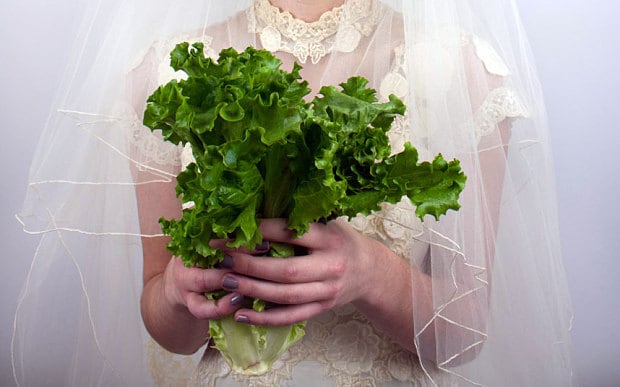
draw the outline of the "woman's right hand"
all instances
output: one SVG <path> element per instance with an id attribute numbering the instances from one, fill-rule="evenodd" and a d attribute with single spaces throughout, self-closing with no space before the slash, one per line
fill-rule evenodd
<path id="1" fill-rule="evenodd" d="M 224 275 L 232 272 L 227 269 L 204 269 L 193 267 L 186 267 L 180 258 L 172 258 L 164 271 L 162 284 L 164 297 L 167 303 L 175 308 L 181 308 L 187 310 L 194 318 L 204 320 L 219 319 L 235 312 L 243 302 L 243 295 L 236 293 L 230 293 L 215 302 L 205 297 L 205 293 L 220 290 Z"/>
<path id="2" fill-rule="evenodd" d="M 172 352 L 182 354 L 193 354 L 206 343 L 209 337 L 209 320 L 218 319 L 235 312 L 243 300 L 242 296 L 235 293 L 227 294 L 216 302 L 206 298 L 205 293 L 220 289 L 224 274 L 230 273 L 228 269 L 210 269 L 190 268 L 185 266 L 180 258 L 168 258 L 165 264 L 158 267 L 151 261 L 148 272 L 150 276 L 146 279 L 142 294 L 141 305 L 141 310 L 144 323 L 151 336 L 163 347 Z"/>

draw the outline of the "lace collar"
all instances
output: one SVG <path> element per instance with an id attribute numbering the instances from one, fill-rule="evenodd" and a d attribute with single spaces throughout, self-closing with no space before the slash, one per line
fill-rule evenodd
<path id="1" fill-rule="evenodd" d="M 307 22 L 295 18 L 288 12 L 283 12 L 266 0 L 254 0 L 254 6 L 248 9 L 249 32 L 257 33 L 264 48 L 273 52 L 281 51 L 289 53 L 295 56 L 299 62 L 304 63 L 310 58 L 311 62 L 316 65 L 322 57 L 332 52 L 352 52 L 358 45 L 362 37 L 370 35 L 377 23 L 379 12 L 379 6 L 377 0 L 348 0 L 341 6 L 333 9 L 323 14 L 317 22 Z"/>

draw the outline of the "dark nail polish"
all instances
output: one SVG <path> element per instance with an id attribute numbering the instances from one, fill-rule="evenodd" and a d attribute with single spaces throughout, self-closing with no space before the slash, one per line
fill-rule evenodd
<path id="1" fill-rule="evenodd" d="M 265 252 L 269 251 L 270 247 L 269 241 L 265 241 L 265 240 L 261 243 L 257 245 L 256 244 L 255 251 L 260 252 Z"/>
<path id="2" fill-rule="evenodd" d="M 231 298 L 230 303 L 233 306 L 238 306 L 242 304 L 244 300 L 244 299 L 243 295 L 239 294 L 236 294 Z"/>
<path id="3" fill-rule="evenodd" d="M 238 281 L 234 278 L 229 276 L 225 276 L 222 283 L 222 287 L 228 290 L 236 290 L 238 287 Z"/>
<path id="4" fill-rule="evenodd" d="M 220 266 L 227 269 L 232 269 L 234 264 L 233 259 L 230 255 L 225 255 L 223 259 L 220 263 Z"/>
<path id="5" fill-rule="evenodd" d="M 250 323 L 250 321 L 248 317 L 244 315 L 240 315 L 235 317 L 235 321 L 239 323 Z"/>

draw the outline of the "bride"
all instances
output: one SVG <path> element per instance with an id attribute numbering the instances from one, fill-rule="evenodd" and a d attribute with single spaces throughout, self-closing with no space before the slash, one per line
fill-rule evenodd
<path id="1" fill-rule="evenodd" d="M 63 384 L 354 385 L 566 385 L 570 383 L 569 303 L 560 257 L 544 110 L 524 39 L 511 1 L 254 0 L 171 5 L 164 2 L 101 4 L 85 17 L 87 33 L 65 95 L 41 142 L 22 218 L 26 230 L 44 235 L 16 315 L 13 361 L 16 382 L 27 385 L 53 377 Z M 249 252 L 225 248 L 226 257 L 218 269 L 187 268 L 167 251 L 158 218 L 179 218 L 183 207 L 175 193 L 175 175 L 191 161 L 191 149 L 178 148 L 140 125 L 147 97 L 161 84 L 180 76 L 169 67 L 169 52 L 181 41 L 204 43 L 206 53 L 214 58 L 222 48 L 253 46 L 271 51 L 288 71 L 296 61 L 314 94 L 324 85 L 336 85 L 357 74 L 367 78 L 382 102 L 392 93 L 407 103 L 407 115 L 396 119 L 388 135 L 395 154 L 410 140 L 425 160 L 441 152 L 446 159 L 458 158 L 468 179 L 458 210 L 420 223 L 407 199 L 367 216 L 315 224 L 300 239 L 293 239 L 283 219 L 264 219 L 260 228 L 266 242 L 286 242 L 307 248 L 310 254 L 285 260 L 257 257 Z M 305 337 L 286 351 L 267 373 L 251 377 L 232 370 L 220 353 L 209 345 L 209 321 L 229 315 L 244 325 L 283 326 L 307 320 Z M 260 312 L 241 307 L 244 298 L 256 297 L 285 306 Z M 48 343 L 59 367 L 52 371 L 41 367 L 45 357 L 37 351 L 39 343 Z M 220 288 L 230 292 L 216 303 L 202 295 Z M 43 310 L 53 323 L 41 329 L 33 318 Z M 65 280 L 59 289 L 43 291 L 61 278 Z M 87 162 L 96 153 L 98 162 Z"/>

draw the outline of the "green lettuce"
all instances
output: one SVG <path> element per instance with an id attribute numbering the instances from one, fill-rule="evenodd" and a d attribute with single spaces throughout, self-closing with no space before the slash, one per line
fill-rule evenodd
<path id="1" fill-rule="evenodd" d="M 351 217 L 379 210 L 382 203 L 397 203 L 406 195 L 416 208 L 416 215 L 421 219 L 430 214 L 436 218 L 450 210 L 459 208 L 458 199 L 466 180 L 458 160 L 447 161 L 439 154 L 430 162 L 419 162 L 417 150 L 408 142 L 401 153 L 392 155 L 387 134 L 395 117 L 405 113 L 405 104 L 392 94 L 385 103 L 378 103 L 375 90 L 367 87 L 367 79 L 354 76 L 338 86 L 324 86 L 310 103 L 304 99 L 311 91 L 299 75 L 300 66 L 296 63 L 290 72 L 280 69 L 281 62 L 267 51 L 249 47 L 241 53 L 229 48 L 221 51 L 216 61 L 205 57 L 201 43 L 190 44 L 185 42 L 177 45 L 171 54 L 171 66 L 186 73 L 185 79 L 171 81 L 161 86 L 148 98 L 143 123 L 152 130 L 161 130 L 165 140 L 177 144 L 191 144 L 195 161 L 177 176 L 177 194 L 185 202 L 194 202 L 193 208 L 184 210 L 181 219 L 161 219 L 162 230 L 172 238 L 167 247 L 171 253 L 182 258 L 186 265 L 207 268 L 215 267 L 223 258 L 223 253 L 209 244 L 212 239 L 230 239 L 229 246 L 253 249 L 263 240 L 258 226 L 262 218 L 287 218 L 291 229 L 298 236 L 307 231 L 311 222 L 325 222 L 342 216 Z M 288 327 L 268 328 L 243 325 L 228 318 L 211 323 L 211 334 L 217 347 L 235 370 L 250 374 L 264 373 L 283 351 L 303 336 L 303 323 Z M 252 300 L 248 306 L 260 310 L 270 306 L 260 300 Z M 274 256 L 291 255 L 290 251 L 285 254 L 274 252 Z M 209 294 L 215 300 L 219 294 Z"/>

